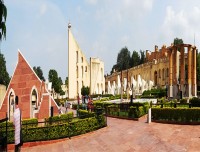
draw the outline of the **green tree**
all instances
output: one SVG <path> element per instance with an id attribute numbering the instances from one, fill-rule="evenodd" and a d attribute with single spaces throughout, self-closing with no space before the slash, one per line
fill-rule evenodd
<path id="1" fill-rule="evenodd" d="M 122 48 L 118 54 L 117 58 L 117 62 L 116 67 L 118 71 L 125 70 L 129 68 L 130 55 L 130 51 L 126 48 L 128 47 L 123 47 L 125 48 Z"/>
<path id="2" fill-rule="evenodd" d="M 57 71 L 53 69 L 50 69 L 48 76 L 49 83 L 50 82 L 52 82 L 52 88 L 54 88 L 54 91 L 57 93 L 62 93 L 62 87 L 61 89 L 62 81 L 60 77 L 58 77 Z"/>
<path id="3" fill-rule="evenodd" d="M 175 38 L 173 43 L 175 44 L 173 45 L 183 44 L 183 40 L 178 38 Z"/>
<path id="4" fill-rule="evenodd" d="M 118 70 L 117 65 L 118 64 L 113 65 L 111 72 L 110 73 L 110 74 L 114 73 L 114 70 Z"/>
<path id="5" fill-rule="evenodd" d="M 7 13 L 7 9 L 5 5 L 4 6 L 4 1 L 2 0 L 0 0 L 0 23 L 1 21 L 0 26 L 0 41 L 2 41 L 2 38 L 6 39 L 6 25 L 5 22 L 6 24 Z"/>
<path id="6" fill-rule="evenodd" d="M 65 84 L 68 88 L 68 77 L 67 76 L 65 80 Z"/>
<path id="7" fill-rule="evenodd" d="M 81 89 L 81 94 L 82 96 L 89 95 L 90 88 L 87 86 L 88 87 L 83 86 Z"/>
<path id="8" fill-rule="evenodd" d="M 132 67 L 136 66 L 140 64 L 140 57 L 137 51 L 133 51 L 132 54 L 130 61 L 130 67 Z"/>
<path id="9" fill-rule="evenodd" d="M 41 80 L 45 81 L 45 79 L 43 75 L 43 72 L 40 66 L 36 67 L 35 65 L 33 68 L 33 69 L 37 75 Z"/>
<path id="10" fill-rule="evenodd" d="M 145 61 L 145 55 L 144 51 L 140 50 L 140 64 L 143 64 Z"/>
<path id="11" fill-rule="evenodd" d="M 0 53 L 0 84 L 2 84 L 6 86 L 7 87 L 10 81 L 10 78 L 8 73 L 6 69 L 6 62 L 3 54 Z"/>

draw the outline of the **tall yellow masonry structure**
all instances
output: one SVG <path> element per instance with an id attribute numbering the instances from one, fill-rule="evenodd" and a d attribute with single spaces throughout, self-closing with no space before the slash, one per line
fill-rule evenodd
<path id="1" fill-rule="evenodd" d="M 104 62 L 103 62 L 98 58 L 91 58 L 90 56 L 90 61 L 88 62 L 86 58 L 78 44 L 73 35 L 71 31 L 71 25 L 69 22 L 68 27 L 68 95 L 69 99 L 75 99 L 79 96 L 81 96 L 81 89 L 83 86 L 88 87 L 86 86 L 90 87 L 90 94 L 100 94 L 105 93 L 105 86 L 104 67 Z"/>

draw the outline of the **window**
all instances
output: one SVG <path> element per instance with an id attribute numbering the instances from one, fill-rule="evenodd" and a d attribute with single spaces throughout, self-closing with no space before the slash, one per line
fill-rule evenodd
<path id="1" fill-rule="evenodd" d="M 83 63 L 83 57 L 81 57 L 81 63 Z"/>
<path id="2" fill-rule="evenodd" d="M 85 66 L 85 72 L 87 72 L 87 66 Z"/>
<path id="3" fill-rule="evenodd" d="M 164 75 L 165 77 L 164 73 L 164 69 L 162 69 L 162 80 L 164 80 Z"/>
<path id="4" fill-rule="evenodd" d="M 161 70 L 159 68 L 159 78 L 161 78 Z"/>
<path id="5" fill-rule="evenodd" d="M 84 71 L 83 73 L 84 69 L 83 71 L 83 66 L 81 66 L 81 70 L 82 76 L 83 79 Z"/>
<path id="6" fill-rule="evenodd" d="M 78 51 L 76 51 L 76 63 L 78 63 Z"/>
<path id="7" fill-rule="evenodd" d="M 77 65 L 76 71 L 77 79 L 78 77 L 78 67 Z"/>

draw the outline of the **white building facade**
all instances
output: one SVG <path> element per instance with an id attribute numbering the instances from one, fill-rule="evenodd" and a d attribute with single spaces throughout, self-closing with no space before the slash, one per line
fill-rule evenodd
<path id="1" fill-rule="evenodd" d="M 87 59 L 80 48 L 71 31 L 71 25 L 69 22 L 68 29 L 68 95 L 69 99 L 74 99 L 78 97 L 78 95 L 81 96 L 81 89 L 83 86 L 88 87 L 86 86 L 90 87 L 90 94 L 101 94 L 105 92 L 105 87 L 104 68 L 104 63 L 98 58 L 90 58 L 90 60 L 88 63 Z"/>

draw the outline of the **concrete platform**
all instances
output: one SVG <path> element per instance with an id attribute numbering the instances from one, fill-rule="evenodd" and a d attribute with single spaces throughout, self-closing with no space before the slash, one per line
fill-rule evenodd
<path id="1" fill-rule="evenodd" d="M 33 147 L 31 147 L 31 143 L 23 146 L 21 152 L 34 152 L 38 151 L 45 152 L 107 152 L 185 152 L 183 151 L 192 152 L 200 152 L 200 125 L 180 125 L 168 124 L 152 123 L 148 124 L 145 119 L 138 121 L 127 120 L 112 118 L 108 118 L 108 127 L 89 133 L 68 139 L 64 139 L 56 141 L 42 142 L 38 144 L 32 144 Z"/>

